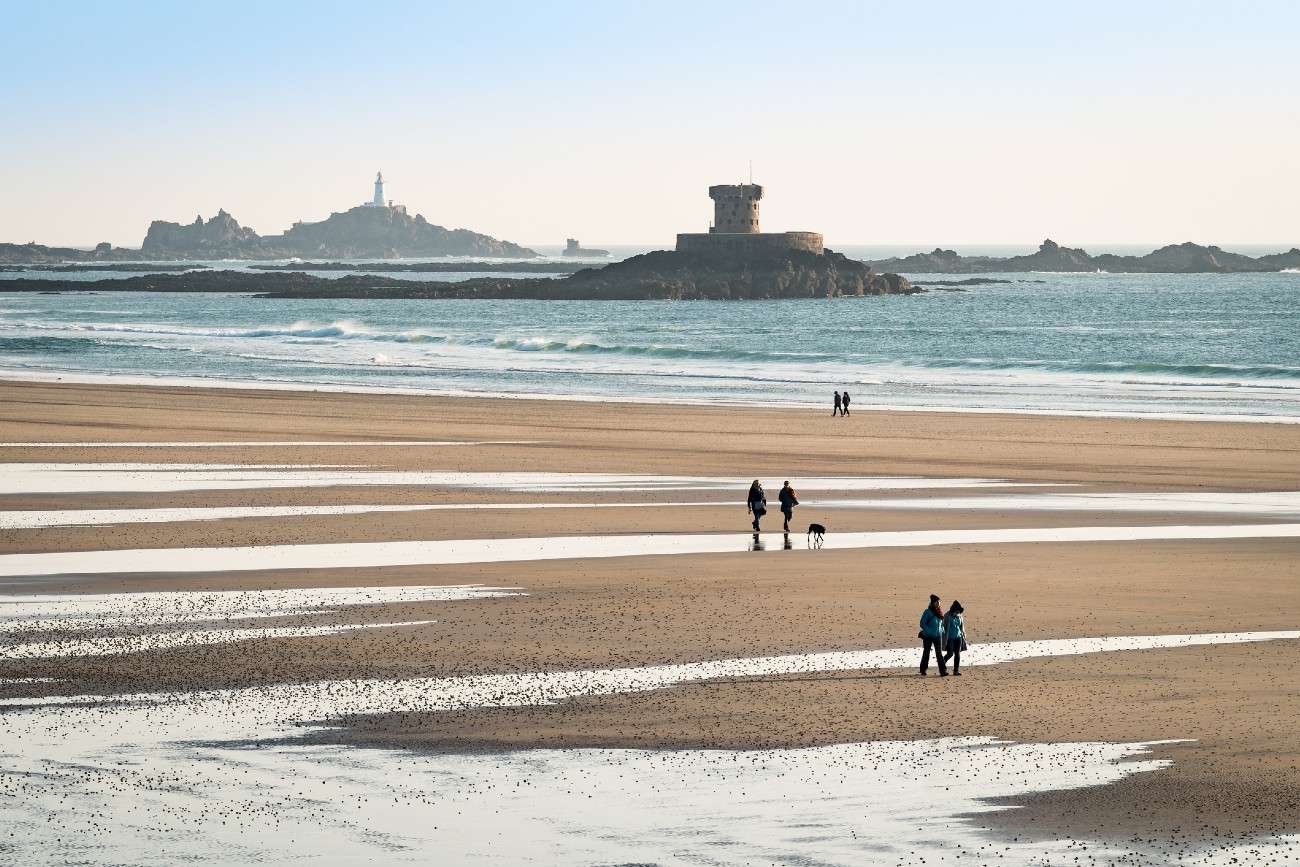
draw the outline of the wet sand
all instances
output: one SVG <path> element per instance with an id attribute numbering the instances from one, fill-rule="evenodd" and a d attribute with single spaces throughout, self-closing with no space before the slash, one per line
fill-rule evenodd
<path id="1" fill-rule="evenodd" d="M 5 580 L 12 592 L 228 589 L 424 584 L 519 586 L 528 595 L 378 607 L 366 617 L 438 620 L 434 624 L 259 642 L 256 651 L 236 643 L 125 656 L 0 662 L 0 678 L 67 677 L 85 691 L 179 689 L 346 677 L 419 677 L 646 665 L 759 655 L 908 646 L 929 592 L 964 601 L 975 662 L 980 642 L 1069 637 L 1295 629 L 1300 599 L 1300 540 L 1289 538 L 964 545 L 935 548 L 809 550 L 801 532 L 783 552 L 778 512 L 764 519 L 766 551 L 578 560 Z M 867 411 L 843 420 L 808 411 L 103 386 L 0 383 L 0 442 L 368 441 L 359 446 L 6 447 L 0 461 L 38 462 L 351 465 L 393 471 L 592 472 L 764 478 L 772 506 L 783 478 L 875 475 L 994 479 L 1046 488 L 989 488 L 988 493 L 1300 491 L 1300 426 Z M 355 721 L 332 736 L 345 742 L 473 751 L 575 746 L 760 748 L 965 735 L 1039 742 L 1192 740 L 1154 748 L 1173 765 L 1111 785 L 1036 796 L 1022 809 L 977 820 L 1017 836 L 1218 841 L 1216 835 L 1300 832 L 1300 697 L 1294 688 L 1300 642 L 1140 651 L 973 666 L 959 679 L 896 671 L 776 677 L 567 701 L 561 705 L 382 716 Z M 343 486 L 229 491 L 18 493 L 0 497 L 0 509 L 166 508 L 219 506 L 607 502 L 612 508 L 401 512 L 9 530 L 0 535 L 0 554 L 150 548 L 527 537 L 557 535 L 738 532 L 747 528 L 743 491 L 546 493 L 426 486 Z M 796 511 L 796 531 L 816 519 L 836 531 L 1224 524 L 1231 517 L 1170 512 L 820 509 L 812 501 L 863 497 L 861 492 L 820 491 Z M 917 487 L 872 496 L 920 499 L 980 493 Z M 58 694 L 67 685 L 0 685 L 4 696 Z M 629 499 L 710 503 L 676 508 L 618 508 Z M 488 443 L 474 446 L 374 445 L 395 440 Z"/>

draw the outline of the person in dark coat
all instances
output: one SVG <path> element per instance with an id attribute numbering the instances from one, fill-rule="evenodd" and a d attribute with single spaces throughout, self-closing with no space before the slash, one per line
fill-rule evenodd
<path id="1" fill-rule="evenodd" d="M 754 515 L 752 524 L 753 530 L 757 533 L 760 529 L 760 519 L 766 512 L 766 500 L 765 493 L 759 480 L 755 479 L 750 488 L 747 497 L 747 510 Z"/>
<path id="2" fill-rule="evenodd" d="M 849 409 L 850 399 L 850 395 L 846 390 L 842 395 L 842 410 L 841 408 L 842 415 L 846 416 L 850 415 Z"/>
<path id="3" fill-rule="evenodd" d="M 834 394 L 834 400 L 833 417 L 839 415 L 842 410 L 842 401 L 840 393 L 837 390 Z"/>
<path id="4" fill-rule="evenodd" d="M 952 670 L 953 676 L 961 676 L 960 668 L 961 652 L 965 643 L 964 607 L 955 599 L 945 616 L 943 628 L 943 638 L 946 651 L 940 662 L 945 665 L 950 658 L 954 659 Z"/>
<path id="5" fill-rule="evenodd" d="M 919 676 L 925 676 L 928 670 L 931 651 L 933 649 L 935 658 L 940 669 L 940 677 L 946 677 L 948 673 L 943 655 L 942 642 L 944 627 L 944 619 L 939 597 L 931 594 L 930 603 L 921 616 L 919 637 L 923 640 L 923 654 L 920 664 Z"/>
<path id="6" fill-rule="evenodd" d="M 784 520 L 784 532 L 788 533 L 794 506 L 798 505 L 798 501 L 794 491 L 787 480 L 779 493 L 778 497 Z"/>

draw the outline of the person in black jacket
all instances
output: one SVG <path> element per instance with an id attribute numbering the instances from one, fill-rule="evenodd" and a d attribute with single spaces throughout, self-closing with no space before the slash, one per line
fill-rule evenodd
<path id="1" fill-rule="evenodd" d="M 842 402 L 840 393 L 837 390 L 834 394 L 834 398 L 833 417 L 839 415 L 842 410 Z"/>
<path id="2" fill-rule="evenodd" d="M 760 531 L 760 519 L 766 512 L 766 500 L 765 493 L 759 480 L 755 479 L 750 488 L 747 497 L 747 510 L 754 515 L 752 525 L 754 532 Z"/>
<path id="3" fill-rule="evenodd" d="M 780 507 L 784 520 L 784 532 L 788 533 L 790 521 L 792 518 L 793 509 L 798 503 L 797 497 L 788 480 L 787 480 L 779 493 L 778 498 L 780 503 Z"/>
<path id="4" fill-rule="evenodd" d="M 850 415 L 849 409 L 850 399 L 850 395 L 846 390 L 842 395 L 842 407 L 841 409 L 842 415 L 846 416 Z"/>

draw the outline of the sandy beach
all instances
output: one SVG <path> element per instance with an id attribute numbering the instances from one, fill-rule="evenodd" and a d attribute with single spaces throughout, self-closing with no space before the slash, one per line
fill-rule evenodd
<path id="1" fill-rule="evenodd" d="M 963 601 L 972 635 L 962 678 L 917 677 L 913 668 L 732 678 L 531 705 L 367 714 L 334 722 L 316 741 L 465 753 L 565 748 L 760 750 L 966 736 L 1035 743 L 1171 741 L 1151 749 L 1169 765 L 1115 782 L 1015 799 L 1021 810 L 979 814 L 974 825 L 1010 839 L 1098 839 L 1149 851 L 1300 832 L 1299 640 L 1054 656 L 981 666 L 981 643 L 1122 636 L 1295 630 L 1300 592 L 1300 537 L 1196 538 L 1196 530 L 1137 540 L 834 547 L 839 534 L 1053 528 L 1164 528 L 1283 525 L 1298 520 L 1293 510 L 1252 506 L 1260 495 L 1300 491 L 1300 425 L 857 410 L 848 419 L 806 410 L 6 382 L 0 389 L 0 462 L 52 466 L 46 477 L 0 495 L 4 512 L 362 506 L 411 509 L 16 527 L 0 533 L 0 555 L 77 552 L 270 546 L 608 536 L 613 556 L 332 568 L 134 572 L 6 578 L 8 594 L 464 585 L 517 589 L 517 595 L 376 606 L 375 623 L 396 615 L 405 625 L 343 633 L 185 646 L 138 653 L 0 660 L 0 679 L 53 678 L 53 682 L 0 683 L 3 698 L 230 688 L 361 677 L 401 679 L 652 666 L 791 654 L 911 647 L 929 593 Z M 376 485 L 343 476 L 310 487 L 175 485 L 168 491 L 75 480 L 93 463 L 146 479 L 156 466 L 295 468 L 388 474 Z M 735 551 L 619 555 L 619 539 L 667 534 L 737 534 Z M 750 478 L 763 479 L 770 504 L 757 550 L 746 544 L 745 487 Z M 786 478 L 801 493 L 791 532 L 784 538 L 775 496 Z M 623 481 L 547 487 L 546 474 L 605 474 Z M 804 532 L 811 520 L 828 526 L 828 546 L 810 549 Z M 1034 505 L 1071 494 L 1113 497 L 1050 508 Z M 543 479 L 530 486 L 484 481 L 487 474 Z M 696 480 L 676 485 L 628 481 L 628 477 Z M 849 479 L 903 479 L 869 489 Z M 1218 512 L 1161 505 L 1205 501 Z M 996 498 L 988 508 L 951 499 Z"/>

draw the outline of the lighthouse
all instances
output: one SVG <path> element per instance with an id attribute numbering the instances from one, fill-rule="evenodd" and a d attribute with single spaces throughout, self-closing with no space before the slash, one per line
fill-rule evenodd
<path id="1" fill-rule="evenodd" d="M 378 172 L 374 183 L 375 189 L 373 201 L 367 203 L 367 206 L 374 207 L 385 207 L 386 205 L 383 194 L 383 183 L 382 172 Z"/>

